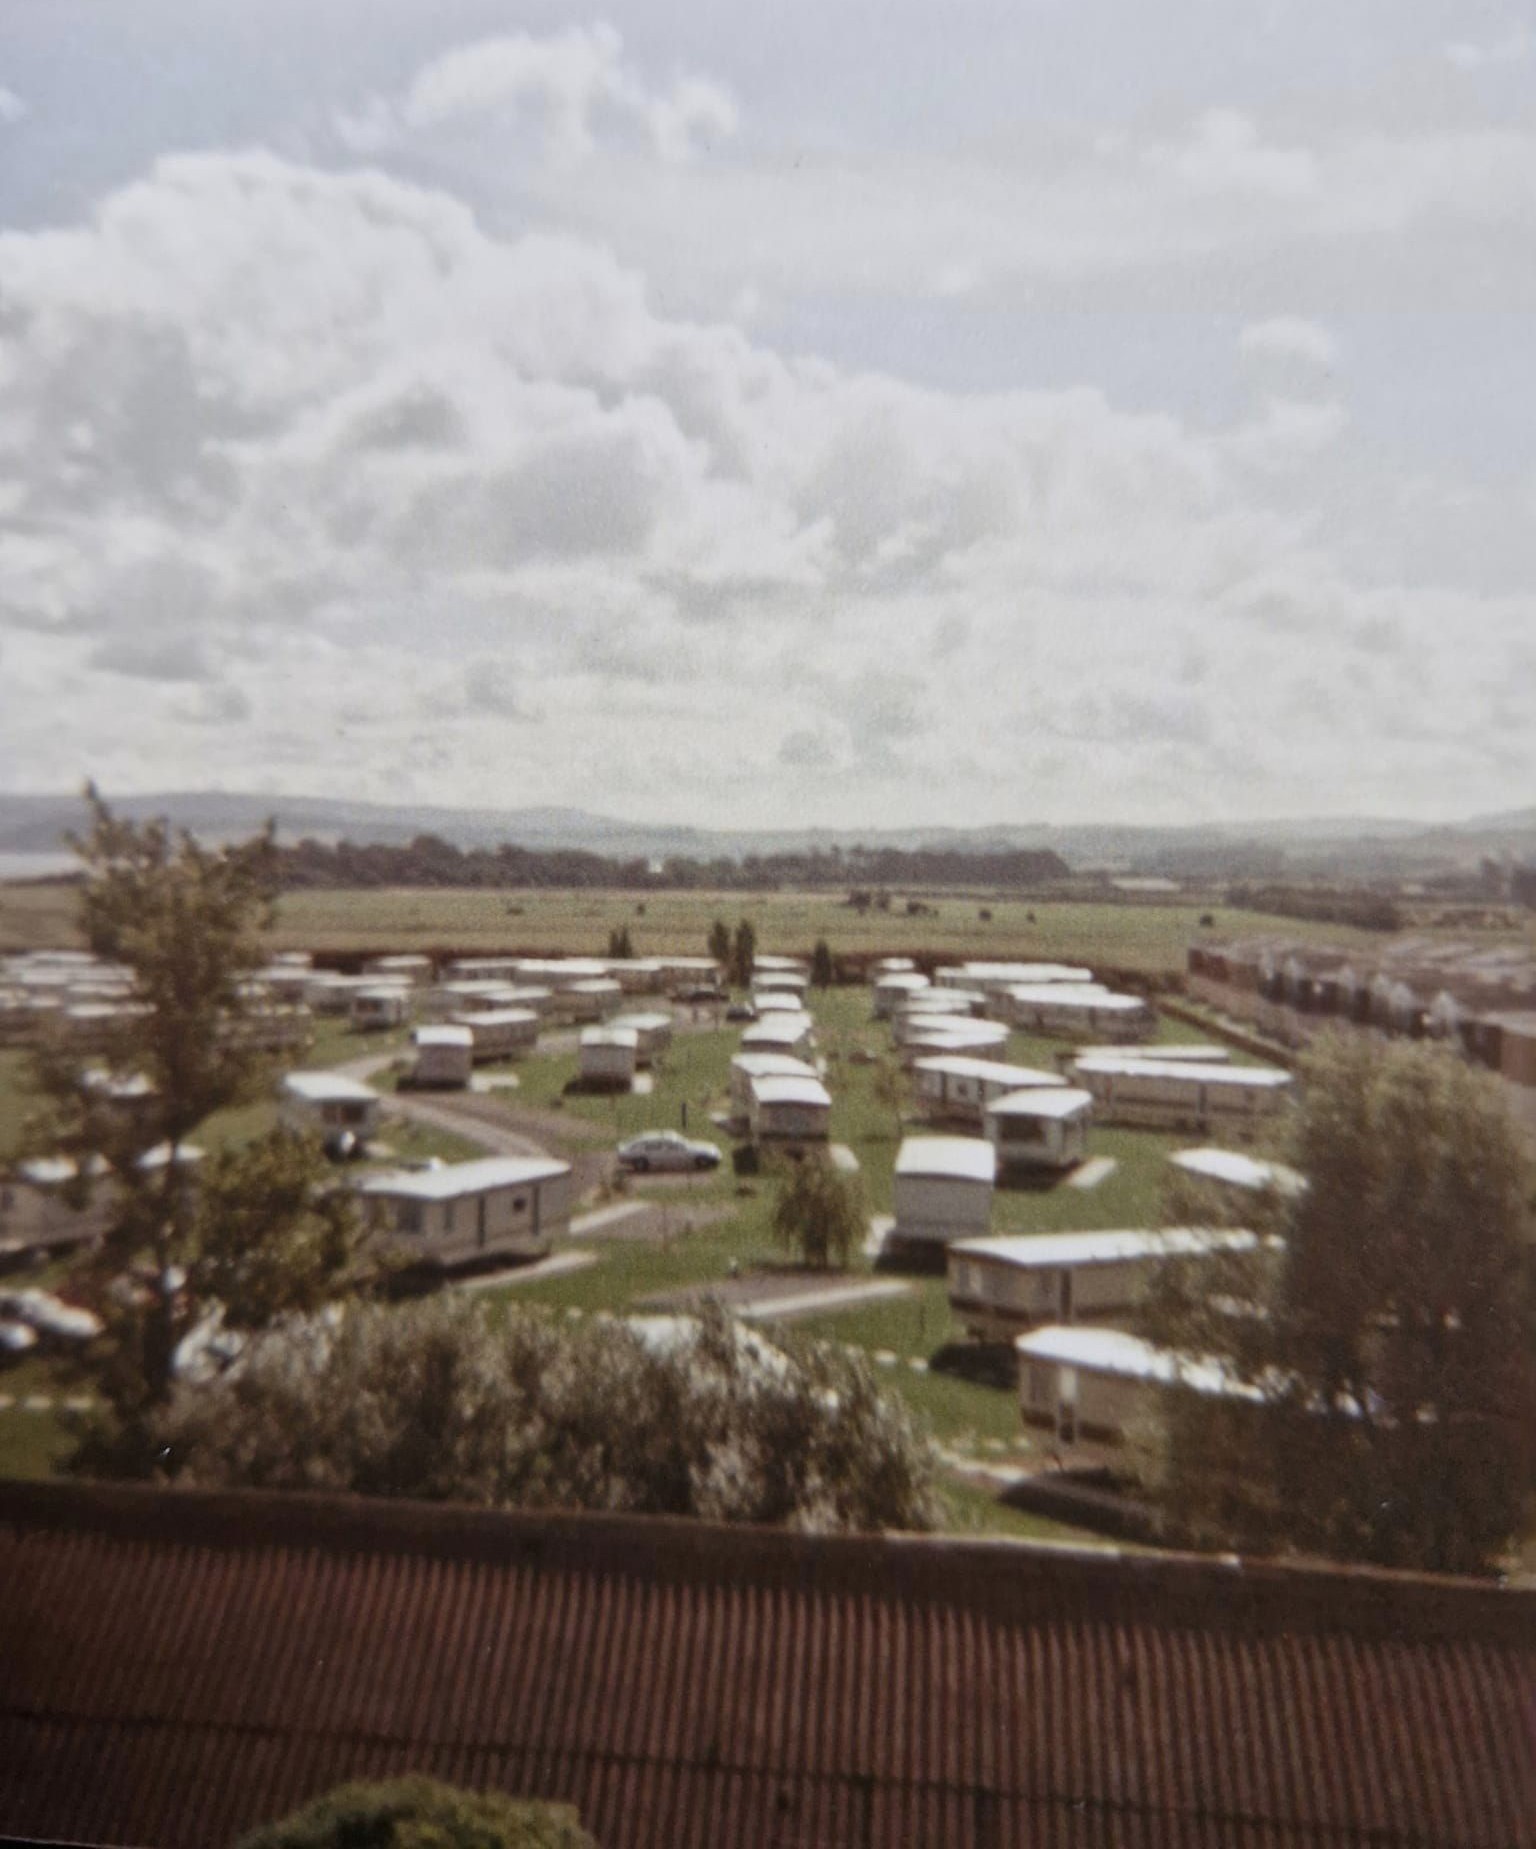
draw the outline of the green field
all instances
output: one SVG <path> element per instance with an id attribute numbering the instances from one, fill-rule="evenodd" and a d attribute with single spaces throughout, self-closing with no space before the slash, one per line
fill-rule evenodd
<path id="1" fill-rule="evenodd" d="M 1298 940 L 1382 944 L 1370 933 L 1194 904 L 1057 902 L 925 896 L 928 914 L 908 917 L 900 899 L 886 912 L 857 913 L 836 895 L 667 892 L 638 897 L 628 892 L 382 890 L 294 892 L 280 901 L 273 948 L 309 949 L 328 954 L 363 954 L 393 950 L 603 954 L 612 928 L 628 926 L 637 954 L 703 954 L 712 920 L 751 920 L 762 951 L 805 954 L 823 937 L 836 954 L 929 954 L 942 957 L 1070 960 L 1157 976 L 1183 970 L 1188 944 L 1202 934 L 1202 917 L 1212 916 L 1216 934 L 1280 933 Z M 75 893 L 62 885 L 0 885 L 0 950 L 75 944 Z"/>

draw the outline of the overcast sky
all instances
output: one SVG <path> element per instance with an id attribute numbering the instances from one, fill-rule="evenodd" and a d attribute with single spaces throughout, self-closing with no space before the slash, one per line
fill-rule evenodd
<path id="1" fill-rule="evenodd" d="M 566 802 L 644 820 L 747 825 L 1152 821 L 1353 813 L 1443 818 L 1528 804 L 1536 792 L 1536 6 L 1526 0 L 774 0 L 632 0 L 607 12 L 457 0 L 0 0 L 0 789 L 209 787 L 512 806 Z"/>

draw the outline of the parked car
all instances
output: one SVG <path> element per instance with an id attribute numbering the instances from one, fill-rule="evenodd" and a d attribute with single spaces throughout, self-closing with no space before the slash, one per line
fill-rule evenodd
<path id="1" fill-rule="evenodd" d="M 72 1306 L 50 1293 L 33 1287 L 0 1293 L 0 1316 L 29 1327 L 41 1338 L 48 1338 L 61 1343 L 89 1342 L 102 1332 L 102 1320 L 91 1311 Z"/>
<path id="2" fill-rule="evenodd" d="M 672 999 L 676 1002 L 687 1004 L 715 1003 L 726 999 L 725 992 L 713 985 L 699 985 L 673 990 Z"/>
<path id="3" fill-rule="evenodd" d="M 653 1131 L 631 1138 L 618 1146 L 616 1157 L 620 1166 L 634 1172 L 704 1170 L 719 1166 L 722 1154 L 716 1145 L 707 1141 L 689 1139 L 675 1131 Z"/>

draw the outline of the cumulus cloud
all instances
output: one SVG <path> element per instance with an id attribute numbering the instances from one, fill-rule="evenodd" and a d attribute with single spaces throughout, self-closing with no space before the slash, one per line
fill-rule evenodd
<path id="1" fill-rule="evenodd" d="M 189 754 L 210 781 L 483 802 L 487 789 L 653 815 L 764 823 L 907 814 L 923 820 L 1316 806 L 1318 800 L 1474 806 L 1508 781 L 1509 732 L 1492 754 L 1486 663 L 1530 632 L 1528 600 L 1368 579 L 1342 568 L 1289 488 L 1341 439 L 1340 409 L 1271 392 L 1234 427 L 1121 410 L 1099 391 L 949 393 L 774 352 L 733 328 L 663 312 L 636 271 L 587 238 L 492 232 L 458 199 L 372 171 L 335 174 L 251 153 L 167 158 L 76 227 L 0 235 L 0 477 L 13 487 L 0 542 L 7 673 L 0 682 L 0 778 L 30 788 L 73 784 L 84 760 L 110 783 L 164 786 Z M 1350 691 L 1349 727 L 1296 691 L 1298 638 L 1314 681 Z M 1247 344 L 1304 358 L 1317 339 L 1269 330 Z M 1404 637 L 1408 673 L 1380 646 L 1380 624 Z M 1434 708 L 1433 750 L 1413 741 L 1413 717 Z"/>
<path id="2" fill-rule="evenodd" d="M 399 98 L 371 97 L 357 109 L 337 114 L 335 125 L 342 143 L 357 152 L 375 153 L 406 137 L 490 122 L 512 130 L 532 128 L 550 154 L 566 162 L 592 156 L 604 135 L 637 138 L 664 162 L 685 162 L 712 140 L 731 136 L 737 128 L 737 105 L 724 85 L 700 75 L 684 75 L 661 87 L 649 83 L 626 61 L 621 33 L 608 24 L 598 24 L 543 36 L 517 31 L 452 48 L 424 64 Z"/>
<path id="3" fill-rule="evenodd" d="M 1448 61 L 1459 70 L 1473 74 L 1488 68 L 1516 65 L 1525 62 L 1536 50 L 1536 32 L 1524 27 L 1516 27 L 1500 37 L 1486 42 L 1458 41 L 1446 45 L 1445 54 Z"/>
<path id="4" fill-rule="evenodd" d="M 1317 322 L 1298 317 L 1283 316 L 1245 325 L 1240 335 L 1240 348 L 1244 357 L 1260 361 L 1279 361 L 1327 371 L 1333 367 L 1337 358 L 1337 343 L 1327 328 Z"/>

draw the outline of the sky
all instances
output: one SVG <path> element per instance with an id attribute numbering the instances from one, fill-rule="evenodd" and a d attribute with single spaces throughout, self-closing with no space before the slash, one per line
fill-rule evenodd
<path id="1" fill-rule="evenodd" d="M 457 0 L 0 0 L 0 790 L 222 788 L 483 806 L 574 805 L 636 820 L 741 827 L 1208 821 L 1350 815 L 1447 819 L 1529 805 L 1536 783 L 1536 3 L 1453 0 L 778 0 L 771 8 L 640 0 L 602 10 Z"/>

